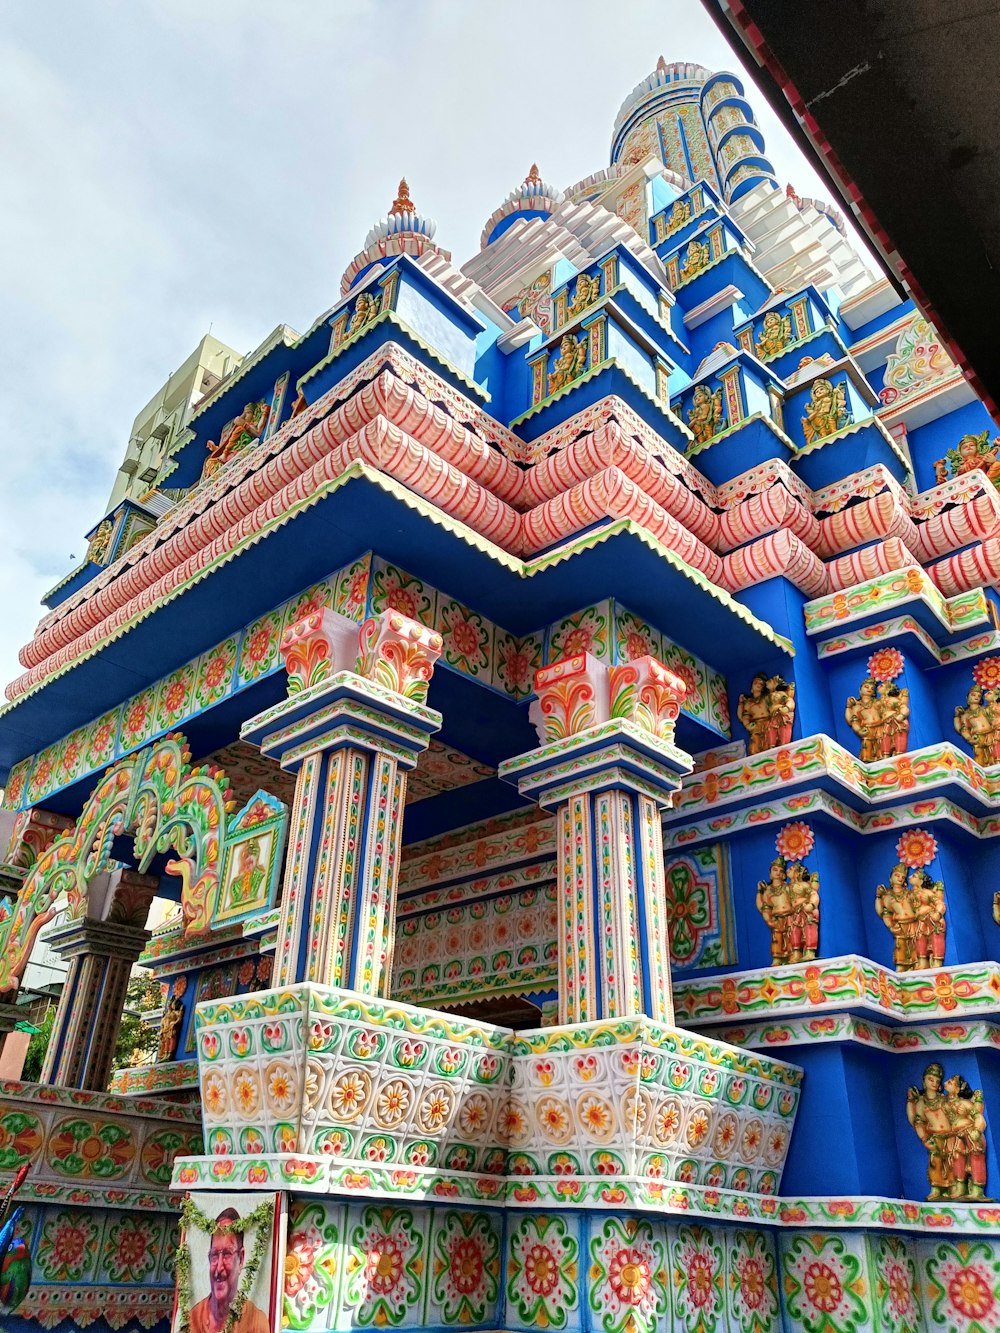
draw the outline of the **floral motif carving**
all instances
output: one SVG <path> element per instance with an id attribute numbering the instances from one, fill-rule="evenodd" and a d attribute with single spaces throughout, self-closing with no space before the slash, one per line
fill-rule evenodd
<path id="1" fill-rule="evenodd" d="M 676 721 L 687 692 L 686 682 L 652 656 L 647 655 L 636 659 L 631 663 L 610 668 L 610 714 L 612 718 L 626 719 L 661 739 L 669 742 L 673 740 Z"/>
<path id="2" fill-rule="evenodd" d="M 356 623 L 328 609 L 313 611 L 291 624 L 285 631 L 280 642 L 280 650 L 288 676 L 288 691 L 290 695 L 310 688 L 339 670 L 354 669 L 358 655 L 358 629 Z"/>
<path id="3" fill-rule="evenodd" d="M 390 610 L 364 621 L 360 633 L 361 655 L 359 673 L 388 689 L 418 703 L 425 703 L 430 679 L 444 645 L 441 634 L 398 612 Z"/>

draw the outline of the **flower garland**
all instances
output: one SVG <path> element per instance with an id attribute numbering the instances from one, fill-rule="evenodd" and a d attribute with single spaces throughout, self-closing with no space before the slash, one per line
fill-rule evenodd
<path id="1" fill-rule="evenodd" d="M 190 1229 L 196 1229 L 209 1236 L 234 1229 L 232 1223 L 219 1223 L 201 1211 L 189 1196 L 182 1205 L 183 1238 L 176 1252 L 176 1273 L 180 1333 L 186 1333 L 190 1326 L 192 1296 L 191 1285 L 191 1254 L 187 1237 Z M 245 1233 L 255 1231 L 254 1248 L 244 1267 L 238 1291 L 221 1333 L 232 1333 L 240 1318 L 268 1246 L 274 1214 L 274 1201 L 269 1199 L 241 1218 L 238 1229 Z"/>

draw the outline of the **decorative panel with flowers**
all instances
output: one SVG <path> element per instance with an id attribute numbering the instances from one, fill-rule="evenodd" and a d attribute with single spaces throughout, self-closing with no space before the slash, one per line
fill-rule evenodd
<path id="1" fill-rule="evenodd" d="M 725 844 L 717 843 L 699 847 L 666 858 L 664 869 L 671 961 L 674 967 L 696 970 L 736 963 L 737 957 L 728 851 Z"/>
<path id="2" fill-rule="evenodd" d="M 418 914 L 413 903 L 398 918 L 394 966 L 393 994 L 409 1003 L 442 1004 L 461 998 L 472 1000 L 503 994 L 528 995 L 556 987 L 558 976 L 558 911 L 552 866 L 532 868 L 540 882 L 515 891 L 458 902 L 440 902 Z M 515 882 L 525 877 L 521 871 L 505 877 Z M 440 901 L 441 894 L 427 895 Z"/>
<path id="3" fill-rule="evenodd" d="M 947 1329 L 951 1333 L 995 1333 L 1000 1326 L 1000 1241 L 975 1239 L 934 1241 L 921 1239 L 915 1243 L 925 1294 L 925 1317 L 927 1329 Z"/>
<path id="4" fill-rule="evenodd" d="M 819 1233 L 800 1233 L 780 1236 L 787 1333 L 876 1333 L 863 1234 L 846 1232 L 841 1234 Z"/>
<path id="5" fill-rule="evenodd" d="M 445 1206 L 346 1204 L 332 1200 L 299 1199 L 291 1206 L 284 1276 L 283 1326 L 293 1330 L 323 1330 L 368 1327 L 494 1328 L 500 1324 L 502 1217 L 495 1211 L 466 1212 Z"/>
<path id="6" fill-rule="evenodd" d="M 513 1329 L 577 1330 L 580 1326 L 580 1295 L 586 1264 L 581 1252 L 580 1219 L 564 1214 L 528 1214 L 512 1219 L 507 1245 L 506 1278 L 507 1323 Z"/>

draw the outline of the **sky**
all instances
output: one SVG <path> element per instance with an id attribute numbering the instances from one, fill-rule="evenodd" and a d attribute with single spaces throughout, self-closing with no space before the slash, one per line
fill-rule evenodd
<path id="1" fill-rule="evenodd" d="M 340 276 L 406 175 L 416 207 L 439 223 L 436 239 L 460 264 L 476 252 L 484 220 L 537 161 L 544 179 L 562 188 L 607 165 L 613 121 L 621 102 L 662 56 L 740 72 L 743 67 L 698 0 L 308 0 L 29 0 L 0 0 L 0 371 L 7 424 L 0 450 L 0 671 L 3 684 L 21 671 L 15 656 L 41 616 L 40 597 L 83 557 L 86 533 L 101 518 L 136 415 L 208 330 L 241 352 L 250 351 L 280 322 L 302 331 L 338 298 Z M 781 185 L 791 181 L 802 196 L 832 197 L 758 93 L 747 87 Z"/>

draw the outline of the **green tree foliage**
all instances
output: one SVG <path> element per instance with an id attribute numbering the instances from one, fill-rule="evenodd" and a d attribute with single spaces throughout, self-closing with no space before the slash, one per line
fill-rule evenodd
<path id="1" fill-rule="evenodd" d="M 113 1069 L 127 1068 L 149 1063 L 156 1059 L 159 1040 L 158 1028 L 146 1024 L 144 1015 L 161 1007 L 162 1002 L 160 988 L 146 973 L 140 973 L 132 977 L 128 984 L 124 1011 L 112 1064 Z M 54 1001 L 48 1007 L 30 1041 L 22 1075 L 24 1081 L 39 1082 L 46 1054 L 51 1041 L 57 1005 Z"/>
<path id="2" fill-rule="evenodd" d="M 21 1077 L 24 1081 L 37 1082 L 40 1078 L 43 1064 L 51 1039 L 57 1004 L 50 1002 L 39 1024 L 39 1030 L 31 1037 Z"/>
<path id="3" fill-rule="evenodd" d="M 113 1069 L 128 1068 L 150 1063 L 156 1057 L 159 1041 L 158 1028 L 149 1026 L 142 1015 L 161 1008 L 162 1002 L 160 987 L 144 972 L 132 977 L 128 984 L 124 1012 L 112 1064 Z"/>

